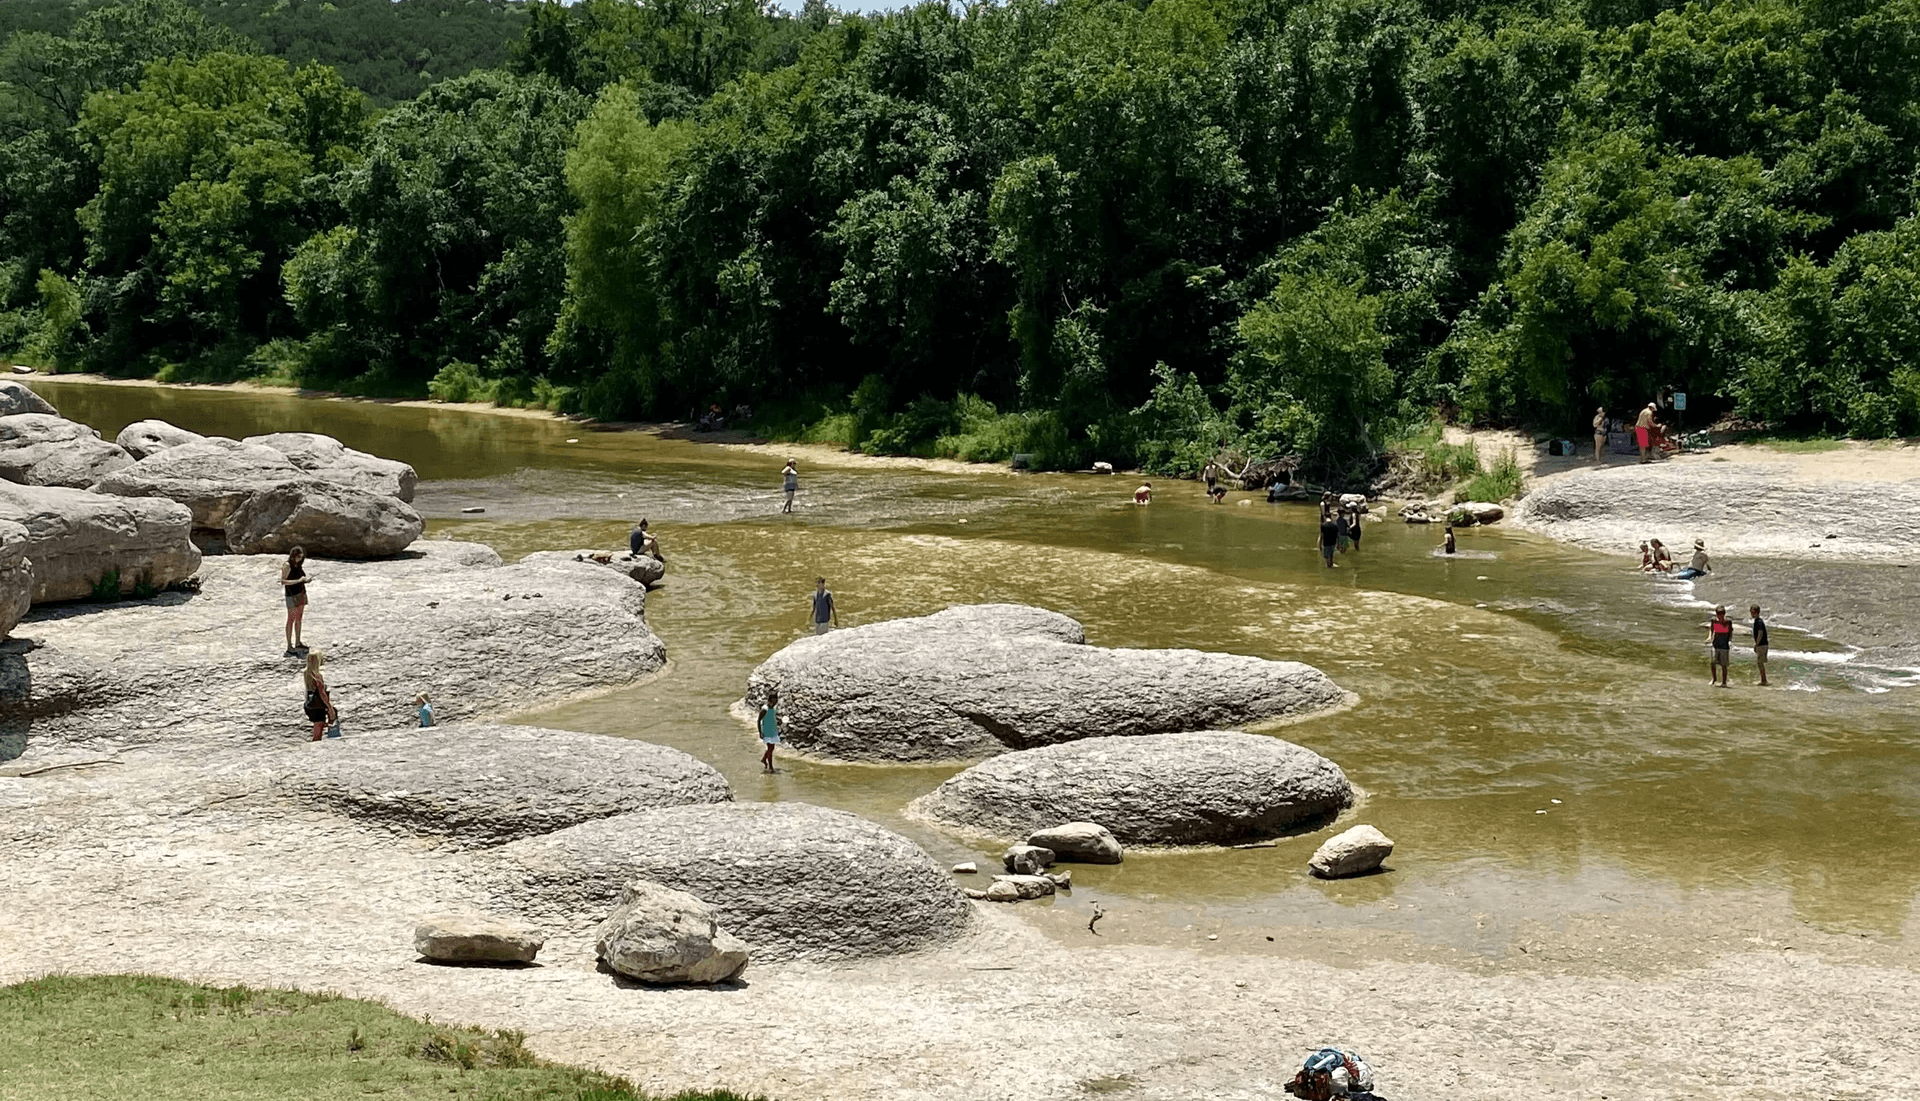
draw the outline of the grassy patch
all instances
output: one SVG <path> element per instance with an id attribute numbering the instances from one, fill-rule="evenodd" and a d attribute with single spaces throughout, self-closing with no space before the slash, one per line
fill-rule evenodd
<path id="1" fill-rule="evenodd" d="M 1516 453 L 1510 448 L 1502 451 L 1490 469 L 1477 474 L 1454 493 L 1455 502 L 1477 501 L 1500 502 L 1519 495 L 1524 479 Z"/>
<path id="2" fill-rule="evenodd" d="M 1772 450 L 1789 453 L 1818 453 L 1844 449 L 1847 445 L 1847 441 L 1829 437 L 1816 437 L 1790 438 L 1781 437 L 1777 438 L 1764 438 L 1754 441 Z"/>
<path id="3" fill-rule="evenodd" d="M 319 1101 L 360 1101 L 372 1095 L 391 1101 L 654 1101 L 623 1080 L 598 1072 L 546 1063 L 528 1053 L 521 1033 L 440 1026 L 404 1016 L 372 1003 L 328 995 L 241 987 L 217 988 L 146 976 L 53 977 L 0 988 L 0 1096 L 10 1101 L 250 1101 L 285 1098 Z M 749 1101 L 725 1091 L 681 1094 L 673 1101 Z"/>

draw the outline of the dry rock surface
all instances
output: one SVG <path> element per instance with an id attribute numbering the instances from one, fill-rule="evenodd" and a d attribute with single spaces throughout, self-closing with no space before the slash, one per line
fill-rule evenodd
<path id="1" fill-rule="evenodd" d="M 554 562 L 573 562 L 613 569 L 648 587 L 657 586 L 664 577 L 666 567 L 663 561 L 650 555 L 632 555 L 624 551 L 612 551 L 584 549 L 573 551 L 540 551 L 526 555 L 521 561 Z"/>
<path id="2" fill-rule="evenodd" d="M 477 723 L 371 732 L 303 747 L 289 759 L 277 778 L 277 789 L 291 800 L 331 810 L 405 834 L 442 838 L 461 848 L 482 847 L 550 832 L 590 820 L 651 808 L 729 802 L 733 792 L 717 770 L 684 752 L 639 741 L 558 730 Z"/>
<path id="3" fill-rule="evenodd" d="M 1566 473 L 1543 481 L 1518 503 L 1515 519 L 1520 526 L 1565 541 L 1626 556 L 1648 537 L 1658 537 L 1678 551 L 1703 537 L 1716 556 L 1742 555 L 1912 562 L 1920 559 L 1920 484 L 1905 480 L 1866 481 L 1795 476 L 1788 468 L 1753 461 L 1719 463 L 1690 459 L 1647 465 L 1633 464 Z"/>
<path id="4" fill-rule="evenodd" d="M 396 498 L 404 502 L 412 502 L 418 479 L 416 472 L 409 464 L 349 448 L 333 437 L 308 432 L 281 432 L 244 438 L 243 444 L 264 446 L 279 452 L 297 467 L 315 479 L 356 488 L 371 494 Z"/>
<path id="5" fill-rule="evenodd" d="M 160 497 L 179 502 L 192 510 L 195 527 L 224 531 L 229 514 L 251 495 L 273 484 L 300 478 L 302 473 L 283 454 L 271 448 L 215 437 L 161 450 L 104 477 L 92 487 L 95 492 L 128 497 Z"/>
<path id="6" fill-rule="evenodd" d="M 1353 827 L 1325 841 L 1309 859 L 1309 868 L 1314 874 L 1323 878 L 1340 878 L 1365 874 L 1378 869 L 1394 849 L 1394 843 L 1373 826 L 1362 824 Z"/>
<path id="7" fill-rule="evenodd" d="M 531 963 L 545 943 L 545 937 L 531 928 L 492 919 L 454 915 L 440 915 L 423 920 L 415 929 L 413 940 L 414 951 L 421 957 L 437 962 L 458 963 Z"/>
<path id="8" fill-rule="evenodd" d="M 93 428 L 45 413 L 23 413 L 0 418 L 0 479 L 25 485 L 85 488 L 115 470 L 131 465 L 134 460 L 117 444 L 103 440 Z"/>
<path id="9" fill-rule="evenodd" d="M 809 756 L 846 761 L 921 761 L 976 760 L 1002 752 L 1105 736 L 1136 736 L 1311 716 L 1346 705 L 1353 697 L 1318 670 L 1300 663 L 1194 650 L 1107 649 L 1086 644 L 1080 624 L 1060 614 L 1020 605 L 973 605 L 801 639 L 772 656 L 752 672 L 743 704 L 751 712 L 776 688 L 790 746 Z"/>
<path id="10" fill-rule="evenodd" d="M 33 563 L 32 604 L 44 604 L 92 597 L 104 577 L 117 573 L 119 593 L 130 594 L 141 584 L 161 589 L 191 577 L 200 566 L 202 556 L 190 540 L 191 516 L 188 509 L 170 500 L 123 498 L 67 488 L 0 485 L 0 519 L 21 525 L 27 533 L 24 555 Z"/>
<path id="11" fill-rule="evenodd" d="M 34 568 L 26 553 L 29 543 L 29 534 L 24 526 L 12 521 L 0 521 L 0 639 L 4 639 L 20 621 L 30 608 L 34 585 Z"/>
<path id="12" fill-rule="evenodd" d="M 14 380 L 2 380 L 0 384 L 0 418 L 20 414 L 43 414 L 58 417 L 57 409 L 26 385 Z"/>
<path id="13" fill-rule="evenodd" d="M 225 530 L 228 549 L 238 554 L 285 554 L 298 545 L 310 556 L 332 558 L 380 558 L 398 554 L 420 537 L 424 524 L 418 513 L 397 497 L 364 490 L 348 484 L 312 479 L 280 482 L 250 495 L 228 513 Z"/>
<path id="14" fill-rule="evenodd" d="M 1093 739 L 1000 755 L 966 770 L 911 804 L 910 814 L 967 832 L 998 837 L 1028 837 L 1036 830 L 1064 820 L 1098 822 L 1123 844 L 1175 846 L 1222 844 L 1275 837 L 1326 822 L 1353 802 L 1353 789 L 1339 766 L 1308 749 L 1272 737 L 1229 731 L 1202 732 Z"/>
<path id="15" fill-rule="evenodd" d="M 157 452 L 186 444 L 203 442 L 208 438 L 200 434 L 177 427 L 163 420 L 149 419 L 131 423 L 121 430 L 115 442 L 136 460 L 144 459 Z"/>
<path id="16" fill-rule="evenodd" d="M 634 683 L 664 666 L 665 648 L 643 620 L 645 589 L 611 571 L 501 564 L 489 548 L 427 540 L 400 558 L 373 562 L 311 560 L 305 639 L 326 654 L 329 687 L 347 730 L 384 728 L 412 717 L 411 698 L 429 678 L 449 720 L 505 714 Z M 204 560 L 199 593 L 167 592 L 150 600 L 113 605 L 36 610 L 17 631 L 42 643 L 22 658 L 11 686 L 0 686 L 0 720 L 30 721 L 29 749 L 93 744 L 240 743 L 298 737 L 303 727 L 299 661 L 283 657 L 279 560 L 218 555 Z"/>
<path id="17" fill-rule="evenodd" d="M 713 984 L 735 980 L 750 961 L 752 950 L 747 944 L 721 929 L 714 910 L 695 896 L 648 881 L 636 880 L 623 887 L 616 909 L 598 928 L 595 936 L 597 959 L 614 971 L 648 984 Z"/>
<path id="18" fill-rule="evenodd" d="M 972 913 L 945 869 L 911 841 L 855 815 L 801 803 L 783 802 L 679 807 L 604 818 L 488 851 L 485 866 L 498 905 L 574 928 L 600 920 L 617 903 L 626 885 L 639 878 L 691 893 L 715 908 L 720 923 L 771 958 L 853 958 L 921 949 L 951 941 L 966 930 Z"/>

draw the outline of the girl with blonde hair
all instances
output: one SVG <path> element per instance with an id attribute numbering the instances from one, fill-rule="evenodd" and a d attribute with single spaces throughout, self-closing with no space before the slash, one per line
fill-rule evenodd
<path id="1" fill-rule="evenodd" d="M 326 660 L 324 653 L 316 650 L 308 653 L 302 680 L 306 691 L 304 706 L 305 717 L 312 723 L 311 741 L 321 741 L 329 725 L 338 723 L 337 711 L 331 702 L 330 694 L 321 670 Z"/>

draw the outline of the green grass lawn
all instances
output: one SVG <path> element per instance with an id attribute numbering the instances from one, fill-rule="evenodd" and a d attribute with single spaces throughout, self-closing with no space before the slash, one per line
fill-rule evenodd
<path id="1" fill-rule="evenodd" d="M 543 1062 L 527 1052 L 520 1033 L 443 1026 L 407 1017 L 373 1003 L 304 992 L 209 987 L 149 976 L 55 977 L 0 988 L 0 1101 L 232 1101 L 288 1098 L 315 1101 L 434 1099 L 438 1101 L 655 1101 L 622 1080 L 601 1073 Z M 674 1101 L 748 1101 L 728 1092 L 681 1094 Z"/>

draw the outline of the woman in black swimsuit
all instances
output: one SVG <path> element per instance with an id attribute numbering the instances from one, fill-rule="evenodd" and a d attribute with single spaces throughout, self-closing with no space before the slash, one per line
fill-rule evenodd
<path id="1" fill-rule="evenodd" d="M 300 640 L 304 609 L 307 604 L 306 583 L 310 579 L 304 570 L 305 555 L 302 547 L 296 546 L 291 551 L 281 574 L 286 608 L 286 647 L 285 656 L 296 657 L 306 649 Z"/>

